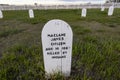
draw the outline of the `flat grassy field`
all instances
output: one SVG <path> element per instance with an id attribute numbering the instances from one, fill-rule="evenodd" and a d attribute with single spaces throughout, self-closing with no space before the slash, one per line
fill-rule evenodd
<path id="1" fill-rule="evenodd" d="M 120 78 L 120 9 L 115 9 L 114 14 L 113 16 L 107 16 L 107 13 L 108 9 L 107 9 L 103 12 L 100 11 L 100 9 L 88 9 L 86 18 L 82 18 L 81 15 L 81 10 L 77 9 L 73 10 L 34 10 L 35 15 L 35 19 L 30 19 L 28 15 L 28 11 L 27 10 L 19 11 L 3 11 L 4 17 L 3 19 L 0 19 L 0 80 L 45 80 L 45 74 L 43 61 L 43 57 L 41 41 L 41 33 L 42 29 L 46 22 L 52 19 L 61 19 L 67 22 L 71 27 L 72 28 L 74 37 L 73 38 L 72 62 L 71 76 L 69 77 L 65 77 L 61 75 L 58 74 L 52 75 L 50 80 L 119 80 Z"/>

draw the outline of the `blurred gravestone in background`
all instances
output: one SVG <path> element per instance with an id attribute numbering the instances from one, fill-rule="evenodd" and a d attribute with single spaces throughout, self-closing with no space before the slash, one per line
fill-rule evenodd
<path id="1" fill-rule="evenodd" d="M 0 18 L 3 18 L 3 15 L 1 9 L 0 12 Z"/>
<path id="2" fill-rule="evenodd" d="M 30 18 L 34 18 L 34 13 L 32 9 L 30 9 L 29 12 L 29 16 Z"/>

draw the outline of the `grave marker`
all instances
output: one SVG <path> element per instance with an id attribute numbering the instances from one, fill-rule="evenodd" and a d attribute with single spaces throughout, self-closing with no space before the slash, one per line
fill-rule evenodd
<path id="1" fill-rule="evenodd" d="M 103 6 L 101 6 L 101 11 L 104 11 L 105 9 L 105 7 Z"/>
<path id="2" fill-rule="evenodd" d="M 3 15 L 1 9 L 0 12 L 0 18 L 3 18 Z"/>
<path id="3" fill-rule="evenodd" d="M 114 6 L 110 6 L 108 12 L 108 16 L 112 16 L 114 11 Z"/>
<path id="4" fill-rule="evenodd" d="M 44 65 L 47 77 L 48 76 L 51 74 L 59 73 L 65 76 L 70 76 L 71 68 L 71 64 L 72 48 L 72 44 L 73 34 L 70 26 L 65 22 L 61 20 L 55 19 L 56 20 L 52 20 L 45 24 L 44 28 L 43 28 L 41 37 L 42 37 L 43 54 L 44 60 Z"/>
<path id="5" fill-rule="evenodd" d="M 34 13 L 32 9 L 30 9 L 29 12 L 29 16 L 30 18 L 34 18 Z"/>
<path id="6" fill-rule="evenodd" d="M 88 9 L 84 8 L 83 7 L 81 15 L 82 17 L 86 17 L 87 11 L 87 10 Z"/>

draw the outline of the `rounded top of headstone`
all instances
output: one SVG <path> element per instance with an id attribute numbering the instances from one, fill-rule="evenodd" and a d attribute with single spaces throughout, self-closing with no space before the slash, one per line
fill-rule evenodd
<path id="1" fill-rule="evenodd" d="M 67 24 L 68 23 L 64 21 L 59 19 L 55 19 L 48 21 L 45 25 L 45 26 L 49 24 L 56 23 L 54 24 L 59 25 L 61 23 L 65 24 L 66 25 L 70 26 L 71 25 Z"/>
<path id="2" fill-rule="evenodd" d="M 31 11 L 33 11 L 33 9 L 28 9 Z"/>
<path id="3" fill-rule="evenodd" d="M 56 29 L 60 29 L 64 30 L 62 29 L 66 30 L 66 28 L 70 30 L 72 33 L 72 30 L 69 24 L 66 22 L 62 20 L 58 19 L 54 19 L 49 21 L 44 25 L 44 29 L 43 27 L 42 32 L 45 30 L 47 31 L 51 31 L 49 30 L 53 31 L 53 29 L 58 28 Z M 66 27 L 65 28 L 65 26 L 66 26 Z"/>

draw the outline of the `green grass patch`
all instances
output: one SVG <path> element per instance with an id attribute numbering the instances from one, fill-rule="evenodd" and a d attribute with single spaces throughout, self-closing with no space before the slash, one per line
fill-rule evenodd
<path id="1" fill-rule="evenodd" d="M 113 16 L 107 16 L 107 13 L 108 9 L 107 9 L 103 12 L 100 11 L 100 9 L 88 9 L 86 18 L 82 18 L 81 15 L 81 10 L 79 9 L 76 9 L 72 10 L 34 10 L 35 16 L 35 18 L 31 19 L 29 17 L 28 12 L 27 10 L 7 11 L 3 11 L 4 17 L 3 19 L 0 19 L 0 80 L 45 80 L 45 74 L 43 60 L 43 55 L 41 43 L 41 32 L 43 27 L 46 22 L 52 19 L 61 19 L 67 22 L 71 27 L 73 31 L 73 36 L 74 36 L 73 40 L 72 65 L 71 73 L 70 77 L 65 77 L 62 75 L 58 74 L 50 75 L 50 80 L 119 80 L 120 78 L 120 25 L 120 9 L 115 9 L 114 14 Z"/>
<path id="2" fill-rule="evenodd" d="M 23 31 L 24 30 L 14 29 L 8 29 L 1 31 L 0 34 L 1 39 L 2 37 L 6 37 L 12 35 L 17 34 Z"/>

